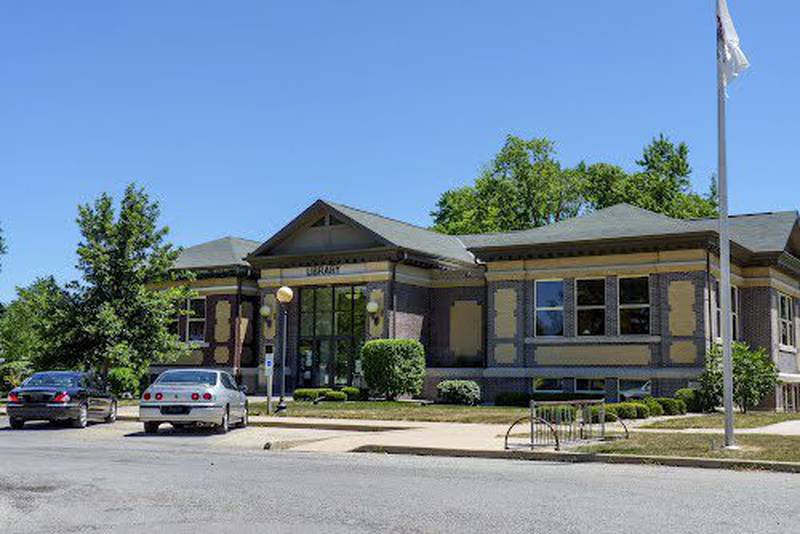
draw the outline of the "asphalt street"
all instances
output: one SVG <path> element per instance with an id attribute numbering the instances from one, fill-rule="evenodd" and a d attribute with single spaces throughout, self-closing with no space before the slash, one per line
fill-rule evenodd
<path id="1" fill-rule="evenodd" d="M 270 440 L 273 429 L 234 430 L 225 437 L 198 432 L 143 436 L 138 424 L 93 425 L 83 431 L 36 424 L 23 431 L 9 430 L 5 419 L 0 419 L 0 533 L 57 532 L 167 532 L 171 533 L 240 532 L 528 532 L 568 533 L 575 532 L 651 533 L 660 532 L 797 532 L 800 528 L 800 475 L 769 473 L 594 464 L 571 465 L 501 460 L 427 458 L 358 454 L 326 454 L 263 450 L 263 442 Z"/>

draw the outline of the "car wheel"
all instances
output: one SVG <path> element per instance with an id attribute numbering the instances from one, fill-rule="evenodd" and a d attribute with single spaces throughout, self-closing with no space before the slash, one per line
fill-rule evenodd
<path id="1" fill-rule="evenodd" d="M 9 424 L 12 429 L 16 430 L 20 430 L 24 428 L 25 421 L 21 419 L 14 418 L 10 418 L 9 420 Z"/>
<path id="2" fill-rule="evenodd" d="M 88 408 L 85 404 L 80 406 L 79 416 L 71 421 L 71 426 L 74 428 L 85 428 L 88 424 Z"/>
<path id="3" fill-rule="evenodd" d="M 144 432 L 148 434 L 155 434 L 158 432 L 159 424 L 158 422 L 145 422 L 144 425 Z"/>
<path id="4" fill-rule="evenodd" d="M 106 417 L 105 422 L 111 424 L 115 422 L 117 418 L 118 407 L 116 402 L 113 402 L 108 416 Z"/>
<path id="5" fill-rule="evenodd" d="M 216 432 L 219 434 L 226 434 L 229 429 L 229 410 L 227 407 L 225 411 L 224 411 L 221 423 L 216 427 Z"/>

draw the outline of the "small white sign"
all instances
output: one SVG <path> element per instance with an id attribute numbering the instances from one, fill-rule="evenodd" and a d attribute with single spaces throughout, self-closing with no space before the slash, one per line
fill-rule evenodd
<path id="1" fill-rule="evenodd" d="M 273 367 L 274 363 L 274 362 L 271 356 L 268 356 L 265 360 L 265 367 L 269 369 Z"/>

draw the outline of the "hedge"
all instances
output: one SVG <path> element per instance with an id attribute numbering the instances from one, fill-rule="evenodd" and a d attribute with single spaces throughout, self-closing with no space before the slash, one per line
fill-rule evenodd
<path id="1" fill-rule="evenodd" d="M 442 403 L 474 406 L 480 403 L 481 399 L 481 391 L 479 386 L 475 381 L 467 380 L 447 380 L 439 382 L 437 389 L 438 398 Z"/>
<path id="2" fill-rule="evenodd" d="M 419 341 L 406 339 L 377 339 L 366 342 L 362 348 L 362 363 L 365 380 L 371 391 L 390 399 L 406 394 L 417 395 L 421 392 L 425 375 L 425 357 L 424 348 Z"/>
<path id="3" fill-rule="evenodd" d="M 112 393 L 118 398 L 124 398 L 126 393 L 130 394 L 133 398 L 138 398 L 140 391 L 140 378 L 134 370 L 126 367 L 117 367 L 109 370 L 107 377 L 107 383 Z"/>
<path id="4" fill-rule="evenodd" d="M 357 387 L 349 386 L 344 386 L 339 391 L 345 393 L 349 401 L 363 400 L 367 400 L 366 390 L 363 390 Z"/>
<path id="5" fill-rule="evenodd" d="M 665 413 L 660 403 L 653 398 L 648 396 L 644 398 L 642 402 L 647 405 L 650 411 L 650 416 L 654 417 L 661 416 Z"/>
<path id="6" fill-rule="evenodd" d="M 688 412 L 696 413 L 700 413 L 704 411 L 703 402 L 700 394 L 698 390 L 693 388 L 684 388 L 676 391 L 674 397 L 678 400 L 682 400 L 685 404 Z"/>
<path id="7" fill-rule="evenodd" d="M 346 393 L 342 391 L 338 391 L 328 390 L 320 399 L 321 401 L 326 402 L 342 402 L 347 401 L 348 397 Z"/>
<path id="8" fill-rule="evenodd" d="M 294 390 L 293 395 L 294 400 L 299 401 L 313 401 L 333 390 L 329 388 L 298 388 Z"/>
<path id="9" fill-rule="evenodd" d="M 670 398 L 654 398 L 654 400 L 660 404 L 663 410 L 665 415 L 680 415 L 685 414 L 687 409 L 686 404 L 682 400 Z"/>

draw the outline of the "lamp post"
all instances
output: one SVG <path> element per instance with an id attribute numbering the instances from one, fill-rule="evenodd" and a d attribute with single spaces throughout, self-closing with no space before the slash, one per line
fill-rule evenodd
<path id="1" fill-rule="evenodd" d="M 281 387 L 279 403 L 276 409 L 276 413 L 282 411 L 287 408 L 285 400 L 285 377 L 286 357 L 288 334 L 287 336 L 288 314 L 288 304 L 293 300 L 293 293 L 292 289 L 286 286 L 282 286 L 277 290 L 276 297 L 280 304 L 282 309 L 282 329 L 281 352 Z"/>

